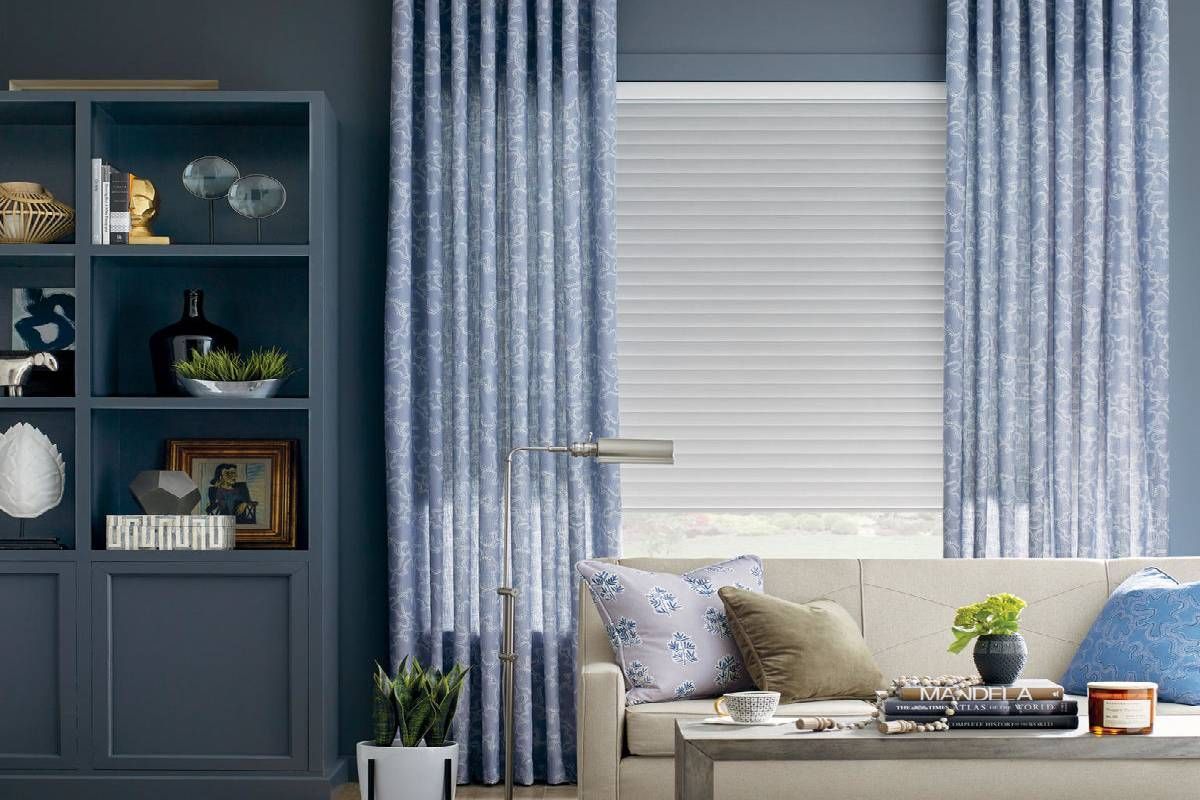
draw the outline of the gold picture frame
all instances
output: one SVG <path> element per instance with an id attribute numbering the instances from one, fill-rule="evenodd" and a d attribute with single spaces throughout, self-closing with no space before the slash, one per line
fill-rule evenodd
<path id="1" fill-rule="evenodd" d="M 234 516 L 236 523 L 236 548 L 251 548 L 292 549 L 297 548 L 297 508 L 298 480 L 296 464 L 297 441 L 293 440 L 175 439 L 167 441 L 167 469 L 182 471 L 191 476 L 202 493 L 196 513 Z"/>

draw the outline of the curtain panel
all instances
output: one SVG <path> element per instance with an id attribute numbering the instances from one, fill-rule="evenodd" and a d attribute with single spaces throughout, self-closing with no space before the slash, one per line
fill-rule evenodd
<path id="1" fill-rule="evenodd" d="M 1168 37 L 1166 0 L 949 0 L 947 45 L 948 149 L 946 197 L 944 435 L 944 552 L 947 557 L 1096 557 L 1159 556 L 1167 553 L 1168 449 Z"/>
<path id="2" fill-rule="evenodd" d="M 429 0 L 395 0 L 393 7 L 390 186 L 385 314 L 385 417 L 392 666 L 407 654 L 442 667 L 456 661 L 473 667 L 454 730 L 462 749 L 460 779 L 495 783 L 503 776 L 502 717 L 499 661 L 503 460 L 510 447 L 528 443 L 561 443 L 618 433 L 615 349 L 615 0 Z M 575 767 L 574 669 L 576 617 L 574 563 L 583 558 L 618 554 L 619 495 L 617 471 L 586 458 L 519 455 L 514 476 L 514 584 L 518 587 L 515 775 L 517 782 L 573 780 Z"/>

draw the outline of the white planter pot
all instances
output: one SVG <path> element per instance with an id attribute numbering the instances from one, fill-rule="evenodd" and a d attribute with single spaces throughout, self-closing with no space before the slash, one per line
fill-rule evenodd
<path id="1" fill-rule="evenodd" d="M 381 747 L 363 740 L 357 744 L 357 761 L 361 800 L 454 800 L 458 770 L 458 745 L 454 743 L 441 747 L 407 747 L 397 746 Z"/>

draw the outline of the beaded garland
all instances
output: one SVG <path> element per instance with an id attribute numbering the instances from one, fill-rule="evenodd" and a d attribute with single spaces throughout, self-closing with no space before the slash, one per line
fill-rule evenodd
<path id="1" fill-rule="evenodd" d="M 966 697 L 966 689 L 982 683 L 980 676 L 958 676 L 944 675 L 935 677 L 927 676 L 901 676 L 892 680 L 888 691 L 880 690 L 876 692 L 875 708 L 868 719 L 845 722 L 830 717 L 801 717 L 795 723 L 797 729 L 806 731 L 819 732 L 834 730 L 862 730 L 875 723 L 880 733 L 889 735 L 913 733 L 938 732 L 949 730 L 948 718 L 956 713 L 958 700 Z M 884 702 L 890 697 L 898 696 L 902 689 L 912 687 L 952 689 L 955 697 L 947 701 L 946 716 L 935 720 L 919 722 L 908 720 L 882 720 Z"/>

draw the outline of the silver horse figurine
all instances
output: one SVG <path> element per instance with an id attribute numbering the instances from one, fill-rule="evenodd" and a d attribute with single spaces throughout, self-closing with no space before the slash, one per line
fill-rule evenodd
<path id="1" fill-rule="evenodd" d="M 0 389 L 4 391 L 4 396 L 17 397 L 22 396 L 24 384 L 29 372 L 35 367 L 41 367 L 54 371 L 58 371 L 58 361 L 50 352 L 35 352 L 24 355 L 19 355 L 11 353 L 0 354 Z"/>

